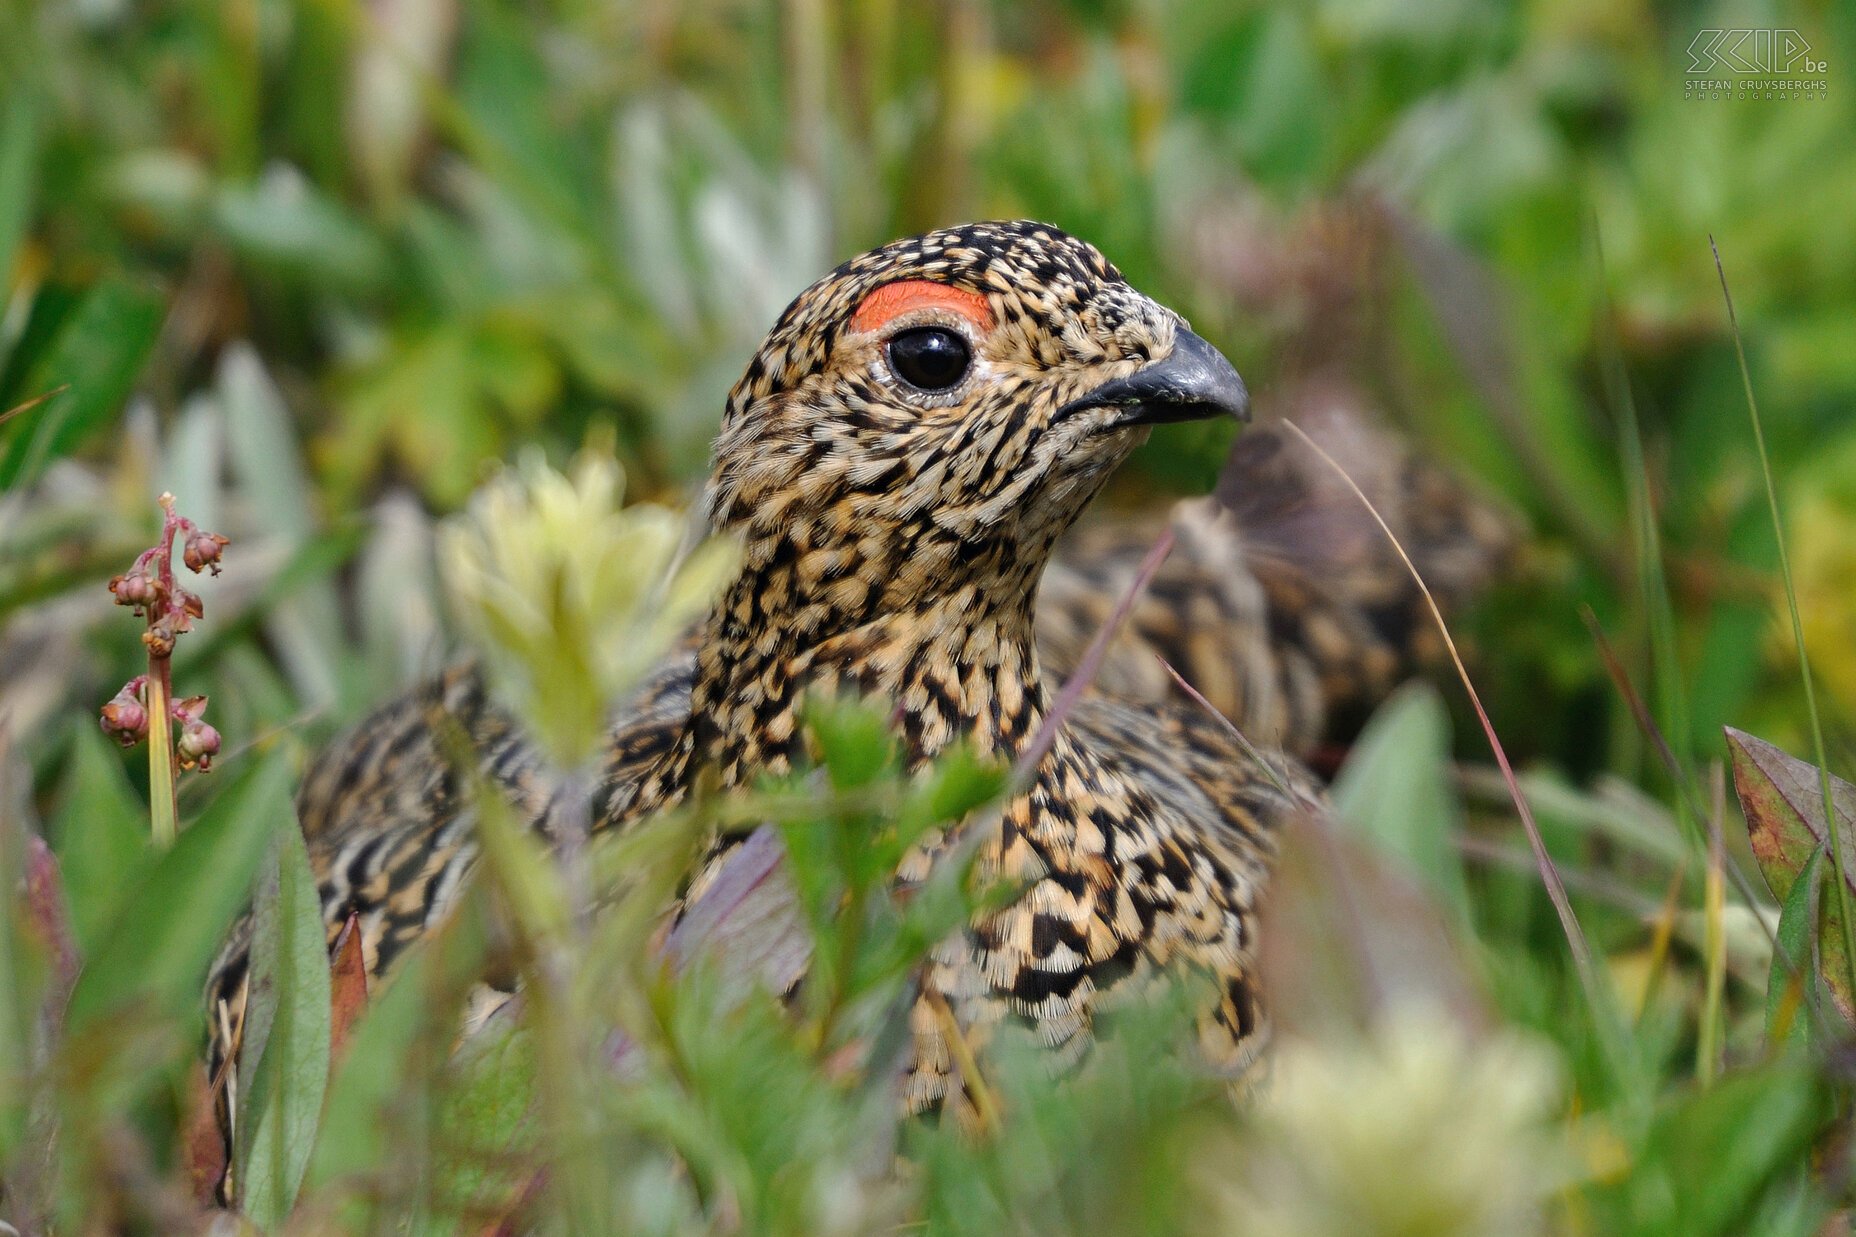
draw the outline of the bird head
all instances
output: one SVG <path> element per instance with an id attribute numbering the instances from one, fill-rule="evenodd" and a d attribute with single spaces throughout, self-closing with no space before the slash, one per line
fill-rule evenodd
<path id="1" fill-rule="evenodd" d="M 1009 575 L 1028 597 L 1052 544 L 1155 423 L 1246 413 L 1246 389 L 1232 365 L 1170 310 L 1132 288 L 1096 248 L 1043 223 L 995 222 L 955 227 L 895 242 L 852 259 L 799 295 L 783 314 L 729 398 L 707 502 L 714 526 L 740 534 L 749 572 L 775 561 L 799 564 L 801 590 L 824 589 L 832 605 L 869 615 L 904 597 L 920 600 L 987 573 Z"/>

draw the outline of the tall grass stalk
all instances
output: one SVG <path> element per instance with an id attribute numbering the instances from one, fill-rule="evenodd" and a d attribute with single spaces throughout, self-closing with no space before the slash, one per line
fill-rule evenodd
<path id="1" fill-rule="evenodd" d="M 1608 399 L 1616 417 L 1620 460 L 1632 525 L 1633 547 L 1660 712 L 1664 718 L 1665 733 L 1676 735 L 1677 745 L 1670 749 L 1684 782 L 1693 775 L 1687 755 L 1690 727 L 1676 640 L 1674 618 L 1653 489 L 1643 447 L 1642 430 L 1628 376 L 1617 345 L 1613 309 L 1605 292 L 1603 251 L 1594 226 L 1593 237 L 1600 302 L 1601 369 Z M 1699 818 L 1690 815 L 1688 799 L 1678 796 L 1675 806 L 1679 821 L 1701 850 L 1707 842 L 1698 832 Z"/>
<path id="2" fill-rule="evenodd" d="M 1625 1061 L 1622 1029 L 1603 977 L 1598 971 L 1589 944 L 1573 910 L 1563 880 L 1546 849 L 1542 835 L 1498 735 L 1474 685 L 1442 613 L 1426 581 L 1379 510 L 1343 466 L 1292 420 L 1283 423 L 1341 477 L 1384 534 L 1422 594 L 1495 758 L 1527 836 L 1539 874 L 1557 914 L 1603 1042 L 1615 1065 Z"/>
<path id="3" fill-rule="evenodd" d="M 1720 1069 L 1724 1036 L 1725 1015 L 1724 1010 L 1726 972 L 1724 846 L 1718 812 L 1713 816 L 1704 894 L 1704 949 L 1705 987 L 1697 1043 L 1697 1076 L 1703 1088 L 1711 1087 Z M 1725 805 L 1717 797 L 1718 806 L 1724 813 Z"/>
<path id="4" fill-rule="evenodd" d="M 1709 841 L 1704 853 L 1711 863 L 1715 843 L 1719 841 L 1724 808 L 1709 813 L 1701 806 L 1692 779 L 1680 762 L 1631 680 L 1615 650 L 1590 606 L 1579 609 L 1607 672 L 1639 728 L 1661 760 L 1673 786 L 1684 799 L 1691 819 L 1709 821 Z M 1815 986 L 1805 982 L 1792 958 L 1781 948 L 1776 926 L 1763 916 L 1754 917 L 1776 958 L 1799 983 L 1807 1011 L 1816 1026 L 1823 1027 L 1822 1010 L 1815 997 Z M 1747 908 L 1759 905 L 1760 899 L 1746 873 L 1736 864 L 1724 864 L 1723 874 Z M 1671 903 L 1679 897 L 1684 868 L 1677 872 L 1668 895 Z M 1653 960 L 1661 957 L 1653 941 Z"/>
<path id="5" fill-rule="evenodd" d="M 1785 595 L 1813 739 L 1813 754 L 1819 777 L 1821 799 L 1835 877 L 1836 895 L 1852 989 L 1856 989 L 1856 921 L 1852 921 L 1847 866 L 1834 801 L 1825 741 L 1788 553 L 1784 524 L 1766 440 L 1728 282 L 1715 238 L 1710 234 L 1709 243 L 1722 291 L 1765 487 Z"/>
<path id="6" fill-rule="evenodd" d="M 1645 730 L 1680 789 L 1673 799 L 1679 829 L 1707 854 L 1704 901 L 1706 983 L 1697 1039 L 1697 1072 L 1704 1088 L 1713 1083 L 1724 1037 L 1724 894 L 1719 813 L 1707 817 L 1691 809 L 1693 770 L 1687 753 L 1692 733 L 1654 492 L 1644 452 L 1642 431 L 1629 378 L 1618 346 L 1615 314 L 1608 294 L 1601 234 L 1594 219 L 1590 232 L 1599 307 L 1601 369 L 1608 399 L 1616 412 L 1621 461 L 1634 534 L 1634 553 L 1659 706 L 1665 720 L 1664 731 L 1677 737 L 1673 747 L 1651 723 Z M 1638 723 L 1652 721 L 1643 714 Z"/>

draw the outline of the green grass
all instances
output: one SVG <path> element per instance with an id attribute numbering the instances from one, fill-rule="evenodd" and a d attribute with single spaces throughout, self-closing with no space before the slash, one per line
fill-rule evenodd
<path id="1" fill-rule="evenodd" d="M 1719 277 L 1743 385 L 1772 524 L 1780 572 L 1809 724 L 1825 821 L 1835 821 L 1832 780 L 1809 654 L 1806 646 L 1794 579 L 1786 546 L 1785 525 L 1764 430 L 1727 277 L 1714 239 L 1710 236 L 1710 247 Z M 1849 873 L 1841 831 L 1833 827 L 1828 830 L 1833 875 L 1846 959 L 1851 967 L 1850 984 L 1856 990 L 1856 923 L 1850 912 Z"/>

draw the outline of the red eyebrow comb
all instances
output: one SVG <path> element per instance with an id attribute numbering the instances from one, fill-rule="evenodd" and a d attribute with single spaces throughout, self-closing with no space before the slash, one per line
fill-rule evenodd
<path id="1" fill-rule="evenodd" d="M 937 308 L 959 314 L 972 322 L 983 332 L 992 329 L 993 318 L 989 304 L 983 295 L 929 280 L 904 280 L 880 286 L 866 296 L 851 319 L 850 326 L 853 331 L 865 332 L 877 330 L 900 315 L 923 308 Z"/>

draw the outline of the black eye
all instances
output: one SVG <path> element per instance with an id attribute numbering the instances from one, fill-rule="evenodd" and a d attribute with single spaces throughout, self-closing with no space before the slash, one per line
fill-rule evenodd
<path id="1" fill-rule="evenodd" d="M 958 384 L 971 364 L 971 351 L 966 339 L 954 331 L 938 327 L 922 327 L 899 332 L 888 344 L 889 363 L 894 372 L 907 383 L 925 391 L 944 391 Z"/>

